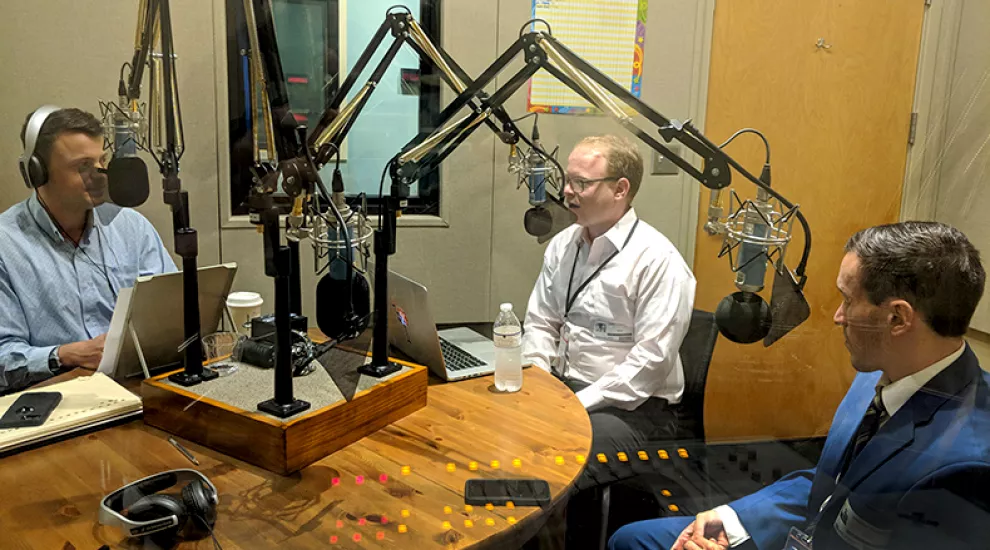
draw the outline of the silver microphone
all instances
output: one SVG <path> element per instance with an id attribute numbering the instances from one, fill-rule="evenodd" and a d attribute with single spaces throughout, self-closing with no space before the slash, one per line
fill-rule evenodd
<path id="1" fill-rule="evenodd" d="M 734 192 L 730 192 L 730 212 L 722 226 L 725 235 L 719 256 L 729 255 L 731 269 L 735 274 L 735 285 L 739 290 L 720 301 L 716 310 L 716 321 L 720 331 L 726 338 L 738 343 L 752 343 L 762 339 L 769 346 L 767 338 L 773 327 L 773 309 L 758 293 L 764 289 L 768 263 L 773 266 L 776 274 L 785 269 L 784 259 L 797 206 L 783 213 L 778 201 L 772 200 L 768 191 L 761 188 L 754 200 L 741 201 Z"/>
<path id="2" fill-rule="evenodd" d="M 150 192 L 147 165 L 138 155 L 138 150 L 144 148 L 145 120 L 141 107 L 137 102 L 129 102 L 125 94 L 123 82 L 120 83 L 118 102 L 100 102 L 104 130 L 112 157 L 107 167 L 107 187 L 110 201 L 120 206 L 129 207 L 141 206 L 147 199 Z"/>

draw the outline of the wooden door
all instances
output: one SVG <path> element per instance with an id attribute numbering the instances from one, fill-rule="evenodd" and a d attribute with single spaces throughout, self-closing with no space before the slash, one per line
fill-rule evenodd
<path id="1" fill-rule="evenodd" d="M 705 134 L 718 143 L 739 128 L 751 126 L 764 132 L 772 147 L 773 186 L 802 208 L 812 229 L 813 246 L 805 294 L 811 306 L 811 318 L 768 349 L 762 343 L 740 346 L 720 337 L 711 366 L 706 395 L 706 430 L 710 440 L 796 438 L 826 434 L 835 409 L 854 376 L 840 329 L 831 322 L 840 299 L 834 284 L 846 239 L 860 228 L 898 220 L 925 0 L 723 0 L 716 3 Z M 712 311 L 723 297 L 735 290 L 725 259 L 716 258 L 721 240 L 702 231 L 709 193 L 703 193 L 694 267 L 698 282 L 696 307 Z M 727 151 L 758 175 L 763 162 L 763 144 L 754 136 L 745 136 L 727 147 Z M 786 263 L 793 268 L 799 260 L 803 237 L 797 225 Z M 732 185 L 743 198 L 753 197 L 756 188 L 735 174 Z M 770 276 L 763 297 L 769 302 Z"/>

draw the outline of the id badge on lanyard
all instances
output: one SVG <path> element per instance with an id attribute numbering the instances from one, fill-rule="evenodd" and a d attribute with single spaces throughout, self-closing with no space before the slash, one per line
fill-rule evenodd
<path id="1" fill-rule="evenodd" d="M 576 251 L 568 282 L 567 293 L 565 297 L 565 304 L 564 321 L 561 328 L 561 333 L 556 352 L 556 356 L 551 363 L 551 372 L 562 378 L 566 378 L 568 369 L 567 355 L 570 335 L 567 321 L 569 313 L 579 295 L 619 253 L 629 242 L 639 222 L 637 217 L 621 248 L 620 248 L 611 255 L 572 293 L 573 280 L 580 252 L 580 243 Z"/>
<path id="2" fill-rule="evenodd" d="M 812 537 L 808 535 L 796 527 L 791 527 L 785 546 L 783 550 L 812 550 Z"/>

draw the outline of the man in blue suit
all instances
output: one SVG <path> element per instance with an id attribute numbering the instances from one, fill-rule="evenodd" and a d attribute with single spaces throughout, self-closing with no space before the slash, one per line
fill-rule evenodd
<path id="1" fill-rule="evenodd" d="M 868 228 L 854 235 L 847 243 L 837 282 L 843 300 L 833 319 L 842 328 L 852 363 L 858 374 L 836 413 L 818 465 L 810 470 L 794 472 L 758 492 L 692 518 L 672 517 L 629 524 L 615 533 L 609 544 L 610 550 L 756 548 L 760 550 L 803 549 L 961 549 L 990 548 L 990 378 L 962 338 L 984 290 L 985 274 L 978 253 L 961 231 L 933 222 L 908 222 Z"/>

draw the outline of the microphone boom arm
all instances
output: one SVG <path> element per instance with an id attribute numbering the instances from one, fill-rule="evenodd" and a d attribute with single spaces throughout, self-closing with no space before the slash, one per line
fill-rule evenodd
<path id="1" fill-rule="evenodd" d="M 622 126 L 709 189 L 722 190 L 731 184 L 730 167 L 791 210 L 795 206 L 775 190 L 752 174 L 705 136 L 688 121 L 682 122 L 666 118 L 569 49 L 547 32 L 534 31 L 523 34 L 472 84 L 440 114 L 438 128 L 431 135 L 414 139 L 394 158 L 393 185 L 408 188 L 412 183 L 433 170 L 476 129 L 480 121 L 478 117 L 469 115 L 454 119 L 455 115 L 477 94 L 497 77 L 511 61 L 523 53 L 526 64 L 478 106 L 471 108 L 475 114 L 486 114 L 500 106 L 541 68 L 545 70 L 605 113 L 616 119 Z M 698 155 L 703 160 L 700 170 L 638 126 L 612 96 L 657 126 L 657 131 L 664 142 L 676 140 Z M 800 210 L 795 210 L 795 215 L 806 235 L 801 259 L 795 272 L 799 289 L 803 287 L 807 279 L 806 270 L 810 254 L 812 235 L 809 225 Z"/>

